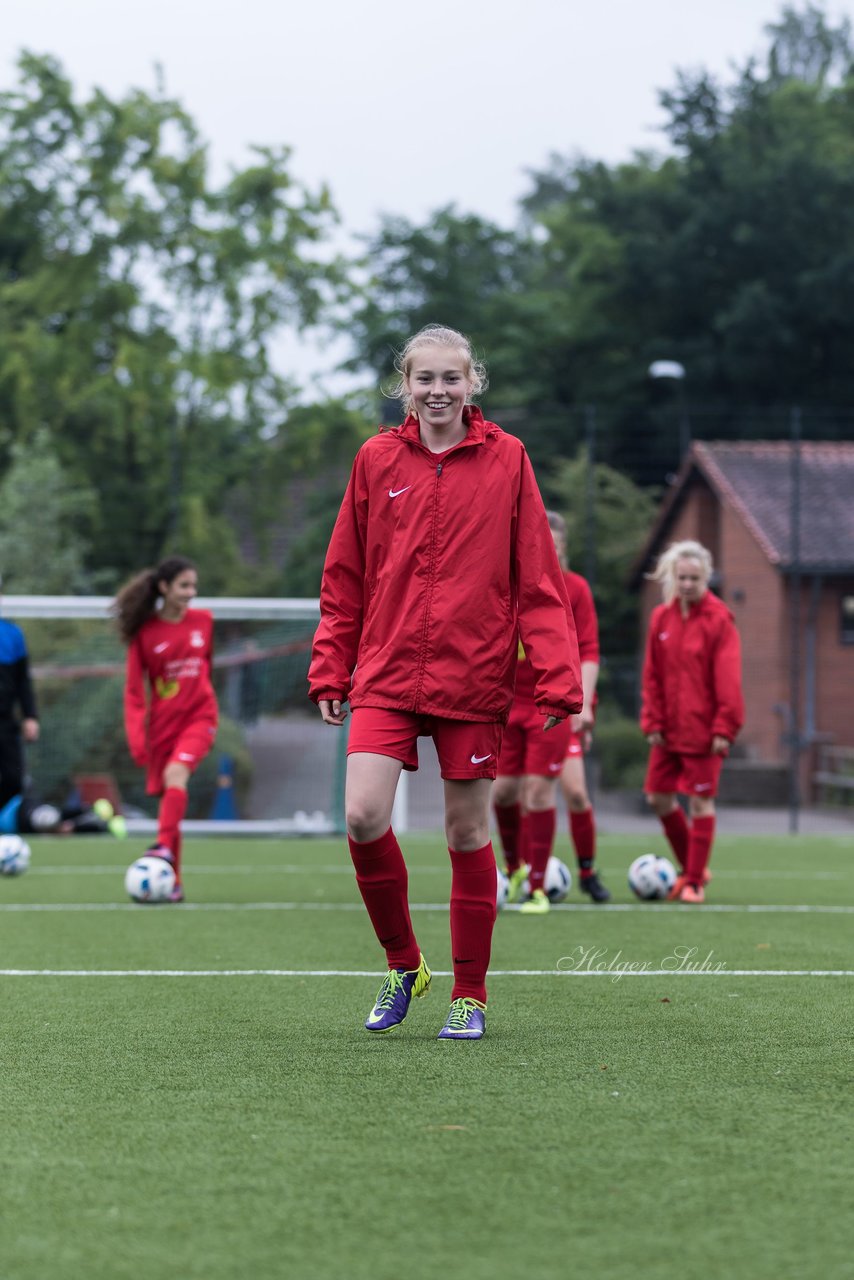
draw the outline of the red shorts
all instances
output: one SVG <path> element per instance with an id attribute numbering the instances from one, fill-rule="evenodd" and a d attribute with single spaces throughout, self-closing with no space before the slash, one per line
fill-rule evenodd
<path id="1" fill-rule="evenodd" d="M 146 793 L 150 795 L 160 795 L 163 790 L 163 773 L 167 765 L 172 762 L 182 764 L 193 773 L 200 763 L 213 747 L 216 734 L 216 725 L 206 722 L 196 722 L 188 725 L 180 734 L 174 743 L 153 750 L 147 767 L 146 784 Z"/>
<path id="2" fill-rule="evenodd" d="M 722 755 L 695 755 L 672 752 L 661 746 L 652 746 L 650 754 L 644 788 L 645 793 L 677 793 L 713 798 L 717 793 L 719 779 L 724 759 Z"/>
<path id="3" fill-rule="evenodd" d="M 572 734 L 569 719 L 565 719 L 548 731 L 544 731 L 545 716 L 534 704 L 517 702 L 513 705 L 505 731 L 499 760 L 498 773 L 503 776 L 518 777 L 529 775 L 555 778 L 559 776 Z"/>
<path id="4" fill-rule="evenodd" d="M 500 723 L 462 721 L 381 708 L 361 707 L 352 712 L 347 755 L 364 752 L 388 756 L 402 762 L 404 769 L 415 772 L 418 768 L 417 737 L 432 737 L 436 747 L 442 777 L 449 780 L 464 780 L 480 778 L 495 779 L 503 727 Z"/>
<path id="5" fill-rule="evenodd" d="M 582 736 L 570 730 L 568 745 L 565 754 L 566 758 L 570 758 L 583 757 L 584 751 Z"/>

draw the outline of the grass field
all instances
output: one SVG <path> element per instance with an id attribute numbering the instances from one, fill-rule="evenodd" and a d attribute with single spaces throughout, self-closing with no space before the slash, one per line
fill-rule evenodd
<path id="1" fill-rule="evenodd" d="M 123 899 L 122 872 L 134 849 L 109 839 L 39 839 L 28 875 L 0 881 L 0 958 L 3 1023 L 0 1268 L 3 1280 L 112 1280 L 438 1277 L 615 1280 L 852 1276 L 852 1009 L 854 884 L 851 842 L 835 838 L 720 839 L 706 907 L 638 904 L 624 885 L 628 862 L 652 844 L 621 836 L 600 841 L 600 864 L 615 903 L 595 908 L 577 895 L 544 918 L 504 911 L 496 924 L 486 1038 L 478 1044 L 436 1042 L 450 996 L 447 855 L 438 836 L 407 839 L 415 929 L 435 976 L 432 990 L 394 1034 L 373 1038 L 361 1028 L 384 969 L 340 841 L 189 841 L 185 855 L 188 905 L 139 908 Z"/>

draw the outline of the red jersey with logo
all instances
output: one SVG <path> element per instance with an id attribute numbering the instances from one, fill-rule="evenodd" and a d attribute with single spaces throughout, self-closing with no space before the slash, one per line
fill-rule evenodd
<path id="1" fill-rule="evenodd" d="M 580 661 L 598 663 L 600 658 L 598 620 L 591 590 L 585 578 L 570 570 L 563 570 L 563 577 L 570 607 L 568 614 L 574 625 L 577 636 Z M 516 674 L 515 700 L 533 704 L 535 689 L 535 676 L 523 646 L 520 641 Z"/>
<path id="2" fill-rule="evenodd" d="M 189 726 L 200 723 L 215 728 L 218 714 L 216 700 L 211 680 L 213 618 L 209 611 L 189 609 L 180 622 L 169 622 L 156 615 L 144 623 L 129 646 L 124 701 L 126 734 L 131 754 L 137 762 L 166 755 Z"/>

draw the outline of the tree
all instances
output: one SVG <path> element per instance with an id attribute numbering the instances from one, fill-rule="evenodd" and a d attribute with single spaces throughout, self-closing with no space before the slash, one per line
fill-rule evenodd
<path id="1" fill-rule="evenodd" d="M 304 327 L 321 319 L 342 278 L 342 269 L 322 245 L 336 218 L 326 189 L 312 193 L 290 175 L 288 148 L 256 150 L 256 161 L 216 188 L 208 182 L 206 150 L 184 109 L 159 88 L 153 96 L 136 89 L 115 102 L 99 90 L 80 102 L 55 59 L 23 54 L 18 87 L 0 96 L 0 414 L 6 427 L 6 462 L 11 442 L 27 444 L 41 427 L 48 431 L 67 475 L 94 488 L 91 566 L 120 577 L 140 564 L 151 562 L 179 532 L 193 555 L 193 531 L 219 519 L 227 495 L 263 468 L 269 435 L 286 416 L 295 388 L 275 367 L 272 347 L 282 326 Z"/>
<path id="2" fill-rule="evenodd" d="M 93 492 L 85 487 L 70 486 L 56 455 L 47 431 L 39 430 L 28 445 L 16 442 L 10 448 L 10 466 L 0 482 L 0 566 L 5 590 L 18 594 L 66 594 L 89 586 L 84 569 L 88 548 L 86 529 L 91 525 L 91 513 L 95 504 Z"/>
<path id="3" fill-rule="evenodd" d="M 603 652 L 606 661 L 616 662 L 637 651 L 637 606 L 627 587 L 630 570 L 654 520 L 660 495 L 656 489 L 643 489 L 618 470 L 601 463 L 593 465 L 592 496 L 588 490 L 591 481 L 587 457 L 579 452 L 575 457 L 557 459 L 543 483 L 549 502 L 563 515 L 567 523 L 567 546 L 571 568 L 583 574 L 590 571 L 585 562 L 585 549 L 591 545 L 595 550 L 595 571 L 590 577 L 599 617 Z M 593 527 L 587 528 L 588 514 L 592 513 Z"/>

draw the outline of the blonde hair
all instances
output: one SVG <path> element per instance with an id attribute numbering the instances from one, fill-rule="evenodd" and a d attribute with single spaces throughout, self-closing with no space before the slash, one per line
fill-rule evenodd
<path id="1" fill-rule="evenodd" d="M 714 568 L 710 552 L 699 542 L 691 540 L 684 540 L 672 544 L 659 556 L 655 569 L 645 576 L 650 580 L 656 581 L 661 584 L 664 602 L 670 605 L 677 595 L 676 568 L 678 561 L 691 558 L 699 563 L 706 586 L 710 580 Z"/>
<path id="2" fill-rule="evenodd" d="M 410 338 L 395 359 L 394 366 L 399 376 L 397 382 L 390 388 L 389 396 L 401 401 L 407 414 L 412 411 L 413 403 L 407 386 L 414 361 L 415 354 L 419 349 L 429 346 L 447 347 L 462 354 L 465 359 L 465 373 L 470 385 L 466 403 L 486 389 L 488 380 L 485 365 L 475 357 L 470 341 L 464 334 L 445 326 L 432 324 L 426 326 Z"/>

